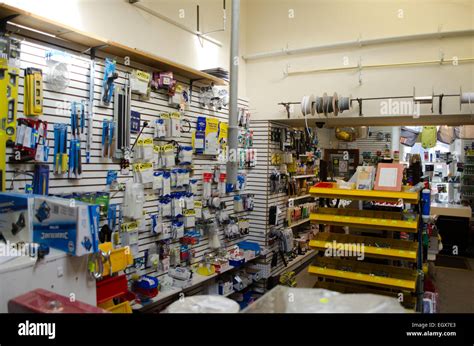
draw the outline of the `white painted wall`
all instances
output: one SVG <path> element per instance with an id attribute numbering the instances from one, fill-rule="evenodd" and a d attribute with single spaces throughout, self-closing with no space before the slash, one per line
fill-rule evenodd
<path id="1" fill-rule="evenodd" d="M 474 89 L 474 64 L 454 66 L 408 67 L 362 71 L 363 84 L 359 86 L 357 73 L 349 72 L 315 73 L 284 78 L 283 72 L 287 64 L 296 69 L 322 68 L 343 66 L 343 60 L 346 56 L 350 65 L 356 64 L 360 56 L 363 64 L 384 63 L 438 59 L 440 48 L 447 57 L 473 57 L 473 38 L 456 38 L 454 39 L 431 40 L 352 49 L 342 49 L 295 56 L 286 56 L 246 62 L 247 92 L 256 116 L 263 118 L 274 118 L 287 117 L 284 108 L 276 103 L 283 101 L 300 101 L 304 94 L 321 95 L 325 92 L 363 97 L 401 95 L 411 95 L 416 85 L 417 95 L 430 95 L 433 87 L 436 93 L 458 93 L 461 85 L 465 91 Z M 360 37 L 365 39 L 432 32 L 436 32 L 439 28 L 446 31 L 474 28 L 474 2 L 469 0 L 450 1 L 434 0 L 412 0 L 408 1 L 382 0 L 252 0 L 247 9 L 247 54 L 286 48 L 296 48 L 354 40 Z M 380 115 L 380 102 L 368 102 L 364 104 L 364 115 Z M 444 101 L 446 113 L 459 113 L 458 97 Z M 429 106 L 421 106 L 422 115 L 429 112 Z M 294 19 L 289 18 L 289 10 L 294 10 Z M 399 9 L 403 10 L 403 18 L 398 17 Z M 300 108 L 295 106 L 295 115 L 300 113 Z M 463 112 L 469 112 L 466 106 Z M 350 113 L 356 115 L 357 111 Z"/>
<path id="2" fill-rule="evenodd" d="M 158 55 L 200 70 L 218 66 L 229 69 L 229 61 L 230 29 L 231 23 L 231 1 L 227 1 L 227 30 L 223 32 L 216 32 L 209 36 L 223 43 L 222 48 L 207 41 L 201 41 L 194 35 L 134 7 L 125 0 L 103 0 L 97 1 L 87 0 L 7 0 L 4 2 L 89 33 Z M 222 14 L 222 0 L 141 0 L 142 4 L 162 14 L 191 28 L 196 29 L 196 5 L 200 4 L 201 24 L 201 31 L 206 32 L 218 29 L 223 27 Z M 246 97 L 245 64 L 242 59 L 240 66 L 239 96 Z M 241 50 L 245 49 L 245 18 L 241 18 Z M 242 2 L 242 9 L 245 13 L 246 2 Z M 180 10 L 184 10 L 184 18 L 180 18 Z"/>

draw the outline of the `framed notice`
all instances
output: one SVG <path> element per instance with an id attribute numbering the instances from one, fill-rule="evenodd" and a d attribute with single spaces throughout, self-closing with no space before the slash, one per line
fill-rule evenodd
<path id="1" fill-rule="evenodd" d="M 374 189 L 376 190 L 389 191 L 401 191 L 404 166 L 402 164 L 388 163 L 379 163 L 377 167 L 377 172 Z"/>

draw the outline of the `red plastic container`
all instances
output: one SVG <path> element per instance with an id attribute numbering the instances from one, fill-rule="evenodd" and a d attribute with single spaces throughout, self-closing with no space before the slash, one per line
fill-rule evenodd
<path id="1" fill-rule="evenodd" d="M 109 277 L 104 279 L 97 282 L 97 304 L 101 304 L 114 298 L 119 298 L 130 301 L 135 299 L 135 295 L 131 292 L 128 291 L 128 287 L 126 275 L 119 275 L 121 276 Z"/>
<path id="2" fill-rule="evenodd" d="M 80 301 L 71 301 L 70 297 L 63 296 L 53 292 L 42 289 L 36 289 L 34 290 L 12 299 L 8 303 L 8 312 L 13 313 L 108 313 L 107 311 Z"/>

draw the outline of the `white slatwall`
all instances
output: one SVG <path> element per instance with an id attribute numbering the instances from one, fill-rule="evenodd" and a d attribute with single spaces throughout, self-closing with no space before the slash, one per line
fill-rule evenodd
<path id="1" fill-rule="evenodd" d="M 258 150 L 258 163 L 256 168 L 251 172 L 252 180 L 254 180 L 257 188 L 255 191 L 256 199 L 262 203 L 251 216 L 252 222 L 251 231 L 251 236 L 256 238 L 258 235 L 260 243 L 267 246 L 269 251 L 263 259 L 262 264 L 270 265 L 272 258 L 274 252 L 278 252 L 278 243 L 269 244 L 269 232 L 273 229 L 278 230 L 283 228 L 287 214 L 288 195 L 285 193 L 270 193 L 270 182 L 269 178 L 274 168 L 279 170 L 279 166 L 272 166 L 271 161 L 272 153 L 281 153 L 280 147 L 279 143 L 271 142 L 271 132 L 272 128 L 288 128 L 287 126 L 272 122 L 261 120 L 255 120 L 251 122 L 251 126 L 254 131 L 254 145 Z M 273 206 L 278 206 L 281 212 L 277 219 L 277 225 L 268 225 L 269 213 L 269 209 Z M 271 276 L 284 271 L 284 264 L 279 254 L 277 264 L 271 270 Z M 260 285 L 264 285 L 263 281 Z"/>
<path id="2" fill-rule="evenodd" d="M 391 149 L 391 132 L 390 128 L 380 128 L 382 129 L 377 129 L 370 132 L 366 139 L 357 139 L 353 142 L 345 142 L 339 141 L 339 149 L 359 149 L 359 162 L 362 163 L 362 152 L 371 152 L 374 156 L 378 150 L 383 153 L 386 148 Z M 389 133 L 390 137 L 388 139 L 378 140 L 377 135 L 378 131 L 384 134 L 384 136 Z"/>
<path id="3" fill-rule="evenodd" d="M 52 49 L 58 49 L 67 51 L 76 57 L 70 70 L 71 82 L 67 89 L 62 92 L 54 92 L 46 82 L 44 86 L 44 113 L 40 118 L 48 122 L 49 128 L 48 138 L 52 139 L 49 146 L 53 146 L 53 123 L 70 123 L 68 107 L 63 113 L 58 112 L 58 106 L 63 107 L 63 102 L 88 100 L 89 70 L 89 57 L 80 53 L 85 48 L 65 43 L 57 43 L 61 41 L 32 34 L 23 39 L 21 53 L 21 68 L 36 67 L 46 71 L 46 66 L 44 58 L 45 51 Z M 50 183 L 49 192 L 53 194 L 68 193 L 81 191 L 86 192 L 101 191 L 105 190 L 107 170 L 119 171 L 119 183 L 132 179 L 131 174 L 127 176 L 121 176 L 118 161 L 101 157 L 101 139 L 102 119 L 113 119 L 113 106 L 105 107 L 99 105 L 104 66 L 104 55 L 98 53 L 96 60 L 96 71 L 94 83 L 94 112 L 95 116 L 94 133 L 91 157 L 91 163 L 85 164 L 85 157 L 82 158 L 83 178 L 78 180 L 71 180 L 63 176 L 54 175 L 50 170 Z M 132 95 L 132 109 L 141 113 L 141 121 L 150 121 L 158 116 L 162 112 L 176 111 L 168 106 L 168 99 L 165 93 L 152 91 L 150 99 L 146 101 L 140 100 L 137 95 Z M 194 83 L 190 108 L 185 115 L 194 130 L 196 123 L 196 118 L 203 115 L 215 117 L 224 122 L 228 122 L 228 108 L 218 111 L 202 108 L 199 103 L 199 83 Z M 202 187 L 202 176 L 203 168 L 214 165 L 218 162 L 211 157 L 199 157 L 194 155 L 194 177 L 199 179 L 199 192 L 196 199 L 201 195 Z M 146 220 L 146 230 L 139 233 L 139 244 L 140 256 L 144 255 L 145 250 L 155 246 L 158 237 L 151 234 L 149 229 L 150 221 L 149 215 Z M 33 163 L 13 163 L 7 165 L 7 190 L 11 189 L 10 185 L 13 172 L 17 169 L 33 171 Z M 158 197 L 150 188 L 144 191 L 149 194 L 145 207 L 146 213 L 157 213 Z M 194 262 L 199 261 L 209 248 L 209 243 L 207 237 L 203 237 L 199 243 L 193 246 L 196 252 Z M 117 61 L 117 69 L 120 77 L 115 81 L 119 85 L 123 85 L 125 81 L 125 72 L 130 71 L 130 67 L 124 66 L 122 57 L 115 57 Z M 23 71 L 20 80 L 18 117 L 22 117 L 23 109 Z M 16 190 L 23 191 L 25 182 L 31 181 L 29 177 L 20 176 L 15 179 L 14 186 Z M 183 134 L 177 141 L 182 145 L 191 145 L 191 133 Z M 221 199 L 226 203 L 227 210 L 233 211 L 233 193 Z M 225 241 L 222 229 L 220 235 L 221 243 L 228 248 L 244 238 L 232 241 Z M 110 202 L 112 204 L 119 204 L 123 202 L 123 193 L 119 192 L 114 195 Z M 142 273 L 160 277 L 166 273 L 151 270 L 143 270 Z M 239 107 L 248 109 L 248 100 L 239 99 Z M 152 69 L 132 62 L 131 67 L 151 71 Z M 181 82 L 189 87 L 190 80 L 174 75 Z M 152 135 L 152 128 L 144 130 L 144 135 Z M 50 151 L 49 163 L 52 167 L 53 147 Z M 249 181 L 249 193 L 257 186 Z M 252 234 L 248 240 L 259 238 L 257 234 Z M 7 149 L 7 155 L 11 155 L 11 149 Z M 249 213 L 239 213 L 239 216 L 245 216 Z M 257 214 L 262 212 L 257 207 Z M 135 138 L 132 134 L 132 144 Z"/>

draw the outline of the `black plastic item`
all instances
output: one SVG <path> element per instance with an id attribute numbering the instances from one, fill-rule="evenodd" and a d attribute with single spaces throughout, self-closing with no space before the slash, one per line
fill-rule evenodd
<path id="1" fill-rule="evenodd" d="M 327 182 L 328 172 L 328 165 L 326 161 L 324 160 L 320 160 L 320 167 L 319 174 L 319 178 L 321 182 Z"/>
<path id="2" fill-rule="evenodd" d="M 269 209 L 269 225 L 276 225 L 277 223 L 277 206 L 271 206 Z"/>
<path id="3" fill-rule="evenodd" d="M 465 218 L 445 216 L 439 216 L 437 220 L 436 225 L 441 236 L 443 247 L 442 254 L 447 255 L 466 255 L 470 242 L 470 234 L 469 219 Z M 456 249 L 458 254 L 452 252 Z"/>
<path id="4" fill-rule="evenodd" d="M 107 224 L 103 226 L 102 227 L 99 233 L 99 239 L 100 243 L 110 242 L 111 240 L 112 231 L 108 225 Z"/>

